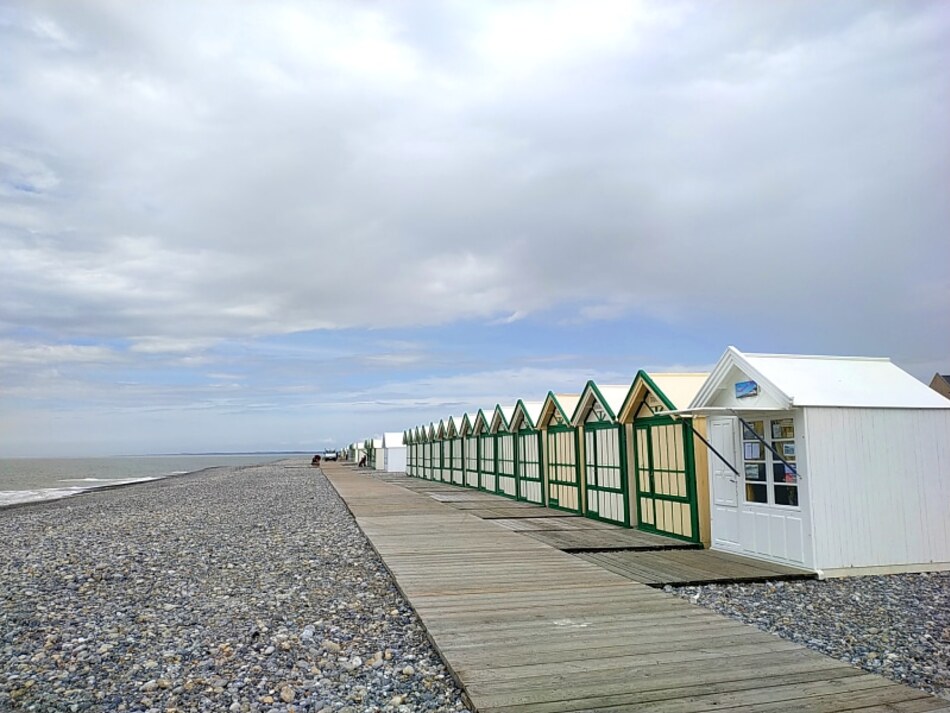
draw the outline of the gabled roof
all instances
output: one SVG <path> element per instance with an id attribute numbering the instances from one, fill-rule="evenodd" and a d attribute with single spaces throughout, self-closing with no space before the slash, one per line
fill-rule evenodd
<path id="1" fill-rule="evenodd" d="M 574 426 L 578 426 L 584 423 L 591 409 L 599 405 L 604 413 L 604 422 L 616 422 L 621 407 L 630 389 L 630 385 L 598 385 L 590 379 L 581 393 L 578 402 L 571 419 Z"/>
<path id="2" fill-rule="evenodd" d="M 402 443 L 405 445 L 410 445 L 414 443 L 414 433 L 412 429 L 408 429 L 402 433 Z"/>
<path id="3" fill-rule="evenodd" d="M 461 416 L 450 416 L 444 423 L 444 437 L 449 438 L 455 438 L 458 434 L 458 429 L 461 423 Z"/>
<path id="4" fill-rule="evenodd" d="M 482 409 L 479 409 L 473 423 L 473 433 L 480 433 L 487 432 L 490 424 L 488 418 Z"/>
<path id="5" fill-rule="evenodd" d="M 475 418 L 472 417 L 469 413 L 465 413 L 461 418 L 461 421 L 458 428 L 459 435 L 464 436 L 470 432 L 471 432 Z"/>
<path id="6" fill-rule="evenodd" d="M 502 431 L 508 431 L 510 428 L 510 423 L 515 410 L 515 406 L 507 407 L 503 407 L 500 405 L 495 405 L 490 422 L 490 432 L 495 433 Z"/>
<path id="7" fill-rule="evenodd" d="M 580 399 L 580 394 L 556 394 L 553 392 L 549 392 L 544 401 L 538 423 L 539 427 L 544 427 L 553 420 L 558 421 L 565 425 L 570 425 L 572 416 Z"/>
<path id="8" fill-rule="evenodd" d="M 442 419 L 435 426 L 433 433 L 435 439 L 442 439 L 445 437 L 447 428 L 447 420 Z"/>
<path id="9" fill-rule="evenodd" d="M 652 411 L 670 411 L 686 408 L 707 381 L 710 373 L 670 373 L 646 372 L 640 369 L 618 414 L 618 420 L 627 424 L 635 419 L 636 415 L 645 399 Z"/>
<path id="10" fill-rule="evenodd" d="M 888 358 L 746 354 L 730 346 L 722 356 L 705 384 L 690 404 L 690 408 L 721 407 L 748 409 L 785 409 L 805 406 L 828 407 L 901 408 L 950 408 L 950 402 L 895 365 Z M 743 381 L 755 382 L 757 394 L 750 397 L 736 398 L 736 384 Z"/>
<path id="11" fill-rule="evenodd" d="M 403 447 L 403 433 L 397 432 L 385 432 L 382 439 L 382 448 L 388 448 Z"/>
<path id="12" fill-rule="evenodd" d="M 529 429 L 536 429 L 544 402 L 538 401 L 525 402 L 520 399 L 516 403 L 511 417 L 509 420 L 509 428 L 513 430 L 517 429 L 520 430 L 525 423 Z"/>

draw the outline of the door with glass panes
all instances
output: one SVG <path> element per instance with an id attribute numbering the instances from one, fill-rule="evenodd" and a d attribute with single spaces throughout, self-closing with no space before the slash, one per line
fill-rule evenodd
<path id="1" fill-rule="evenodd" d="M 806 494 L 797 456 L 796 419 L 787 413 L 776 416 L 742 416 L 745 423 L 740 425 L 739 461 L 741 473 L 739 539 L 743 552 L 799 566 L 811 566 L 810 538 L 806 510 L 803 506 Z"/>

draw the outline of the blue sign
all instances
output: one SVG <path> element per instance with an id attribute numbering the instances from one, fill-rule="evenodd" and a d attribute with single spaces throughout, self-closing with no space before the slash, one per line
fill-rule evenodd
<path id="1" fill-rule="evenodd" d="M 749 380 L 750 381 L 737 382 L 735 385 L 735 397 L 738 399 L 746 398 L 756 396 L 759 394 L 759 389 L 758 385 L 755 381 Z"/>

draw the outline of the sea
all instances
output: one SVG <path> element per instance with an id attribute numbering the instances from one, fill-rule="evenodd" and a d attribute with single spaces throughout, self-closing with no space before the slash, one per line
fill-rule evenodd
<path id="1" fill-rule="evenodd" d="M 291 458 L 306 457 L 301 454 L 257 454 L 125 456 L 101 458 L 0 458 L 0 507 L 24 503 L 65 498 L 99 488 L 155 480 L 170 476 L 194 472 L 213 467 L 253 465 Z"/>

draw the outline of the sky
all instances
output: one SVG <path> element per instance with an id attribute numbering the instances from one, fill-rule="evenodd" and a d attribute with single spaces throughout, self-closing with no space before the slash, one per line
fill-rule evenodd
<path id="1" fill-rule="evenodd" d="M 730 344 L 744 351 L 886 356 L 923 381 L 950 365 L 950 3 L 796 0 L 721 2 L 559 0 L 479 2 L 77 2 L 0 4 L 0 456 L 71 456 L 225 450 L 316 450 L 482 408 L 582 389 L 587 380 L 628 384 L 638 370 L 708 370 Z"/>

